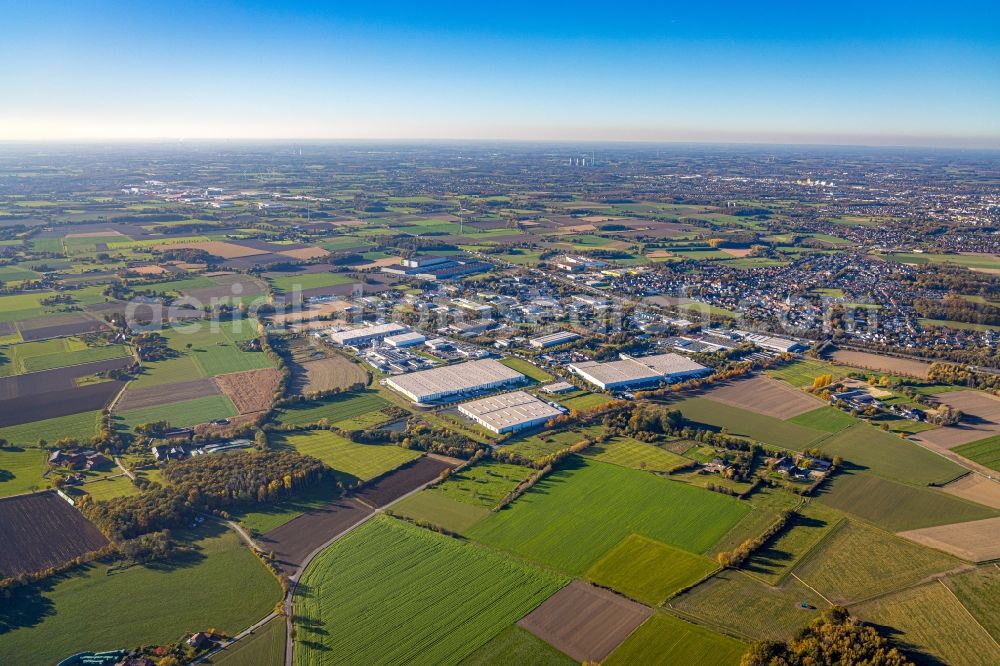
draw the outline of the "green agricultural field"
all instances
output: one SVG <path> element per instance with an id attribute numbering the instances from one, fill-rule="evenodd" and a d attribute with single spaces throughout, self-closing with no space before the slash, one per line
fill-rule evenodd
<path id="1" fill-rule="evenodd" d="M 527 631 L 515 625 L 506 629 L 461 662 L 462 666 L 524 666 L 529 664 L 533 666 L 576 666 L 577 662 Z"/>
<path id="2" fill-rule="evenodd" d="M 685 617 L 690 617 L 715 628 L 736 634 L 750 640 L 787 640 L 817 616 L 818 612 L 828 606 L 818 595 L 792 577 L 776 588 L 769 586 L 739 571 L 725 570 L 692 589 L 673 598 L 668 605 Z M 807 608 L 800 606 L 804 602 Z"/>
<path id="3" fill-rule="evenodd" d="M 47 309 L 39 302 L 43 299 L 53 296 L 55 292 L 42 292 L 40 293 L 31 293 L 0 296 L 0 323 L 14 322 L 27 319 L 43 316 Z"/>
<path id="4" fill-rule="evenodd" d="M 291 449 L 319 459 L 332 468 L 362 481 L 369 481 L 420 457 L 420 452 L 389 445 L 375 445 L 357 444 L 328 430 L 312 430 L 303 432 L 275 434 L 271 440 L 271 447 L 278 449 Z"/>
<path id="5" fill-rule="evenodd" d="M 665 472 L 690 463 L 691 461 L 679 455 L 675 454 L 651 444 L 644 443 L 628 437 L 621 436 L 612 438 L 606 443 L 592 445 L 583 453 L 586 457 L 605 462 L 635 469 L 640 469 L 655 472 Z"/>
<path id="6" fill-rule="evenodd" d="M 530 475 L 532 470 L 524 467 L 486 460 L 452 474 L 447 481 L 432 488 L 428 491 L 449 497 L 456 501 L 491 508 L 495 506 L 522 481 Z"/>
<path id="7" fill-rule="evenodd" d="M 966 608 L 987 631 L 995 638 L 1000 638 L 1000 606 L 995 601 L 1000 598 L 1000 568 L 994 563 L 960 575 L 947 578 L 943 581 L 947 586 L 959 599 Z"/>
<path id="8" fill-rule="evenodd" d="M 637 533 L 694 553 L 703 553 L 744 516 L 749 508 L 733 498 L 667 480 L 651 474 L 598 462 L 574 459 L 541 481 L 506 509 L 477 524 L 467 535 L 472 538 L 557 567 L 574 574 L 581 574 L 630 533 Z"/>
<path id="9" fill-rule="evenodd" d="M 270 621 L 262 627 L 256 630 L 254 634 L 243 639 L 203 663 L 219 666 L 283 666 L 286 646 L 286 625 L 284 617 L 279 617 Z"/>
<path id="10" fill-rule="evenodd" d="M 835 604 L 845 605 L 898 589 L 903 589 L 932 575 L 953 569 L 962 563 L 948 555 L 853 521 L 846 521 L 841 523 L 795 567 L 795 575 Z"/>
<path id="11" fill-rule="evenodd" d="M 770 445 L 796 450 L 803 450 L 827 434 L 819 430 L 781 421 L 774 418 L 734 407 L 704 398 L 690 398 L 671 405 L 680 410 L 687 421 L 728 429 L 730 434 L 748 437 Z"/>
<path id="12" fill-rule="evenodd" d="M 350 429 L 375 426 L 389 419 L 380 411 L 391 404 L 372 390 L 354 393 L 344 393 L 320 400 L 298 403 L 280 410 L 276 419 L 280 425 L 302 426 L 316 423 L 324 419 L 331 424 Z"/>
<path id="13" fill-rule="evenodd" d="M 598 393 L 585 393 L 587 392 L 564 399 L 558 397 L 556 401 L 568 409 L 580 411 L 588 410 L 611 402 L 612 398 L 606 395 Z"/>
<path id="14" fill-rule="evenodd" d="M 190 427 L 217 419 L 230 418 L 238 415 L 238 411 L 229 398 L 224 395 L 213 395 L 205 397 L 119 412 L 115 412 L 112 418 L 117 427 L 130 431 L 142 424 L 165 421 L 174 427 Z"/>
<path id="15" fill-rule="evenodd" d="M 174 642 L 186 634 L 212 627 L 233 635 L 267 615 L 282 596 L 278 582 L 242 544 L 238 536 L 217 523 L 206 523 L 191 544 L 197 551 L 171 561 L 117 571 L 110 575 L 108 564 L 91 564 L 37 584 L 15 589 L 3 605 L 0 653 L 5 664 L 51 664 L 82 650 L 98 651 Z M 100 617 L 127 618 L 127 621 L 94 621 Z"/>
<path id="16" fill-rule="evenodd" d="M 890 479 L 921 486 L 931 483 L 945 483 L 965 473 L 965 469 L 939 455 L 901 438 L 884 432 L 865 423 L 859 423 L 814 444 L 824 452 L 832 456 L 840 456 L 852 465 L 848 467 L 858 467 L 870 473 Z"/>
<path id="17" fill-rule="evenodd" d="M 1000 436 L 996 436 L 956 447 L 950 450 L 968 459 L 990 468 L 996 471 L 1000 472 Z"/>
<path id="18" fill-rule="evenodd" d="M 554 377 L 540 368 L 525 360 L 513 357 L 508 357 L 499 361 L 504 365 L 512 369 L 525 375 L 536 382 L 545 383 L 553 381 Z"/>
<path id="19" fill-rule="evenodd" d="M 11 374 L 19 374 L 53 369 L 93 362 L 125 357 L 129 355 L 128 349 L 123 345 L 105 345 L 89 347 L 82 339 L 71 337 L 12 345 L 4 351 L 11 363 Z"/>
<path id="20" fill-rule="evenodd" d="M 780 490 L 767 488 L 762 488 L 754 493 L 750 499 L 752 510 L 706 553 L 714 556 L 717 552 L 733 550 L 748 539 L 757 538 L 779 519 L 781 510 L 794 507 L 802 502 L 802 498 Z"/>
<path id="21" fill-rule="evenodd" d="M 768 369 L 766 374 L 800 388 L 811 387 L 816 377 L 832 373 L 834 379 L 838 379 L 856 370 L 822 361 L 810 359 L 802 359 L 780 367 Z"/>
<path id="22" fill-rule="evenodd" d="M 0 448 L 0 497 L 4 497 L 33 491 L 49 487 L 50 483 L 45 480 L 42 475 L 47 469 L 48 452 L 42 449 L 34 448 Z"/>
<path id="23" fill-rule="evenodd" d="M 266 277 L 276 292 L 285 293 L 291 293 L 295 290 L 303 291 L 311 289 L 330 287 L 345 284 L 352 284 L 357 281 L 345 275 L 325 272 L 319 273 L 308 273 L 270 274 Z"/>
<path id="24" fill-rule="evenodd" d="M 334 481 L 328 481 L 310 487 L 297 492 L 294 497 L 263 505 L 256 505 L 247 509 L 235 509 L 230 511 L 233 519 L 238 521 L 247 529 L 256 534 L 263 534 L 288 522 L 308 511 L 323 507 L 341 496 L 341 490 Z"/>
<path id="25" fill-rule="evenodd" d="M 666 613 L 658 613 L 649 618 L 602 662 L 607 666 L 631 666 L 635 664 L 682 664 L 686 666 L 737 666 L 748 646 L 740 641 L 698 625 L 692 624 Z"/>
<path id="26" fill-rule="evenodd" d="M 941 254 L 919 253 L 897 253 L 888 255 L 888 257 L 901 263 L 922 264 L 932 263 L 937 264 L 949 263 L 971 268 L 978 268 L 995 269 L 1000 268 L 1000 259 L 992 255 L 974 254 Z"/>
<path id="27" fill-rule="evenodd" d="M 827 405 L 791 418 L 786 422 L 830 433 L 838 432 L 858 423 L 858 420 L 842 410 Z"/>
<path id="28" fill-rule="evenodd" d="M 489 509 L 480 505 L 458 501 L 447 495 L 429 490 L 425 490 L 403 500 L 392 507 L 392 513 L 417 521 L 423 521 L 459 533 L 464 533 L 490 514 Z"/>
<path id="29" fill-rule="evenodd" d="M 885 529 L 893 532 L 994 517 L 998 512 L 935 489 L 910 486 L 864 473 L 841 473 L 822 488 L 817 496 L 818 501 L 828 506 L 856 515 Z"/>
<path id="30" fill-rule="evenodd" d="M 891 634 L 894 642 L 923 663 L 938 664 L 954 664 L 960 666 L 986 665 L 1000 663 L 1000 647 L 972 617 L 956 596 L 941 581 L 933 581 L 922 586 L 879 598 L 852 608 L 852 612 L 863 620 L 878 624 Z"/>
<path id="31" fill-rule="evenodd" d="M 141 490 L 126 476 L 123 474 L 115 476 L 106 476 L 73 488 L 67 493 L 72 496 L 82 493 L 89 494 L 93 500 L 98 501 L 109 499 L 116 497 L 138 494 Z"/>
<path id="32" fill-rule="evenodd" d="M 747 572 L 771 585 L 776 585 L 786 578 L 789 572 L 818 544 L 829 535 L 832 529 L 843 519 L 841 514 L 824 506 L 812 502 L 803 506 L 798 513 L 778 535 L 770 540 L 744 563 L 743 567 Z"/>
<path id="33" fill-rule="evenodd" d="M 596 563 L 586 572 L 586 578 L 603 587 L 610 588 L 650 606 L 657 606 L 670 596 L 686 586 L 692 585 L 718 568 L 714 562 L 706 558 L 689 553 L 637 534 L 630 534 Z"/>
<path id="34" fill-rule="evenodd" d="M 35 445 L 41 440 L 53 442 L 66 438 L 86 440 L 96 436 L 101 415 L 101 411 L 89 411 L 70 415 L 0 428 L 0 437 L 15 445 Z"/>
<path id="35" fill-rule="evenodd" d="M 331 652 L 342 662 L 373 664 L 456 664 L 487 643 L 566 583 L 565 578 L 518 562 L 492 551 L 382 516 L 354 530 L 318 556 L 304 574 L 297 601 L 295 662 L 299 666 L 326 663 Z"/>

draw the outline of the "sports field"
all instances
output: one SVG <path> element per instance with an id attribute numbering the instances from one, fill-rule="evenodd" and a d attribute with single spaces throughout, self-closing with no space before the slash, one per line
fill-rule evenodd
<path id="1" fill-rule="evenodd" d="M 233 634 L 253 624 L 269 613 L 280 598 L 278 582 L 243 545 L 236 534 L 213 522 L 199 528 L 200 537 L 191 543 L 198 551 L 174 561 L 133 567 L 109 574 L 107 564 L 93 564 L 35 585 L 16 589 L 5 603 L 4 632 L 0 641 L 0 650 L 6 663 L 28 664 L 53 663 L 82 650 L 109 650 L 145 644 L 171 643 L 186 634 L 212 627 Z M 94 622 L 99 617 L 127 618 L 127 621 Z"/>
<path id="2" fill-rule="evenodd" d="M 858 516 L 890 531 L 908 530 L 950 523 L 982 519 L 997 515 L 996 511 L 954 496 L 933 488 L 914 487 L 865 473 L 841 473 L 821 488 L 816 499 L 823 504 Z"/>
<path id="3" fill-rule="evenodd" d="M 581 574 L 630 533 L 637 533 L 694 553 L 704 552 L 744 516 L 749 508 L 733 498 L 663 479 L 654 475 L 594 461 L 578 461 L 555 472 L 538 483 L 509 507 L 474 526 L 468 533 L 471 538 L 559 568 L 570 573 Z"/>
<path id="4" fill-rule="evenodd" d="M 718 568 L 714 562 L 704 557 L 692 554 L 637 534 L 631 534 L 595 563 L 586 573 L 586 578 L 603 587 L 610 588 L 643 603 L 653 606 L 659 605 L 669 596 L 687 585 L 691 585 Z"/>
<path id="5" fill-rule="evenodd" d="M 386 517 L 379 517 L 358 528 L 320 554 L 305 573 L 297 598 L 295 663 L 301 665 L 326 663 L 331 652 L 343 663 L 388 664 L 454 664 L 476 651 L 566 583 L 565 579 L 472 544 L 466 543 Z"/>
<path id="6" fill-rule="evenodd" d="M 630 666 L 636 664 L 682 664 L 686 666 L 737 666 L 748 646 L 742 642 L 704 627 L 687 622 L 667 613 L 656 613 L 634 632 L 603 662 L 607 666 Z"/>
<path id="7" fill-rule="evenodd" d="M 389 445 L 375 445 L 357 444 L 328 430 L 313 430 L 294 433 L 279 433 L 272 436 L 270 444 L 273 449 L 293 449 L 302 454 L 312 456 L 321 460 L 333 469 L 364 481 L 375 478 L 419 457 L 420 452 Z"/>

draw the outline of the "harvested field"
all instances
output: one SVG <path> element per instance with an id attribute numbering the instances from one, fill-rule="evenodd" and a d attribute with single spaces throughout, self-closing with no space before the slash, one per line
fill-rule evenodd
<path id="1" fill-rule="evenodd" d="M 7 577 L 41 570 L 61 564 L 76 557 L 106 546 L 109 541 L 82 514 L 54 491 L 37 493 L 12 497 L 0 500 L 0 541 L 4 546 L 0 551 L 0 577 Z"/>
<path id="2" fill-rule="evenodd" d="M 274 323 L 287 323 L 304 321 L 328 316 L 345 310 L 352 306 L 347 302 L 338 300 L 309 306 L 301 310 L 291 312 L 274 314 L 271 318 Z M 327 327 L 332 323 L 328 321 L 324 321 L 322 326 Z"/>
<path id="3" fill-rule="evenodd" d="M 146 266 L 140 266 L 129 268 L 127 272 L 139 275 L 159 275 L 169 272 L 165 268 L 159 265 L 148 265 Z"/>
<path id="4" fill-rule="evenodd" d="M 913 541 L 951 554 L 968 561 L 981 562 L 1000 559 L 1000 517 L 900 532 L 899 536 L 904 537 Z"/>
<path id="5" fill-rule="evenodd" d="M 414 463 L 390 473 L 364 488 L 356 494 L 357 498 L 369 505 L 377 508 L 386 506 L 423 485 L 437 478 L 444 469 L 454 466 L 439 459 L 424 456 L 418 459 Z"/>
<path id="6" fill-rule="evenodd" d="M 927 379 L 931 364 L 927 362 L 848 350 L 836 350 L 831 355 L 831 359 L 837 363 L 857 368 L 913 377 L 921 379 Z"/>
<path id="7" fill-rule="evenodd" d="M 43 399 L 39 399 L 39 395 L 25 395 L 0 401 L 0 427 L 30 423 L 36 421 L 101 409 L 108 405 L 124 386 L 124 381 L 112 380 L 83 386 L 46 392 Z"/>
<path id="8" fill-rule="evenodd" d="M 222 241 L 201 241 L 203 242 L 183 243 L 179 243 L 154 246 L 153 249 L 161 252 L 170 249 L 199 249 L 224 259 L 232 259 L 252 256 L 257 255 L 266 254 L 267 250 L 256 249 L 233 243 Z"/>
<path id="9" fill-rule="evenodd" d="M 978 474 L 969 474 L 957 480 L 942 487 L 941 490 L 952 495 L 996 509 L 1000 509 L 1000 482 L 992 480 Z"/>
<path id="10" fill-rule="evenodd" d="M 797 390 L 782 382 L 758 374 L 752 378 L 728 383 L 714 387 L 705 392 L 704 396 L 718 402 L 784 420 L 815 410 L 822 405 L 820 401 L 803 391 Z"/>
<path id="11" fill-rule="evenodd" d="M 55 390 L 73 389 L 77 387 L 76 379 L 112 369 L 120 369 L 126 367 L 131 362 L 131 358 L 118 358 L 92 362 L 68 367 L 30 373 L 16 376 L 0 378 L 0 411 L 3 411 L 3 401 L 21 397 L 45 394 Z"/>
<path id="12" fill-rule="evenodd" d="M 300 394 L 306 395 L 310 393 L 335 389 L 347 389 L 356 384 L 366 384 L 368 380 L 367 374 L 361 366 L 344 357 L 335 354 L 329 357 L 299 363 L 295 362 L 291 364 L 293 374 L 292 383 L 292 390 Z"/>
<path id="13" fill-rule="evenodd" d="M 74 313 L 70 315 L 62 316 L 62 315 L 27 321 L 19 322 L 18 326 L 21 332 L 22 341 L 29 342 L 59 337 L 76 335 L 98 331 L 108 327 L 104 322 L 81 313 Z"/>
<path id="14" fill-rule="evenodd" d="M 298 260 L 309 260 L 324 257 L 330 254 L 328 251 L 321 248 L 311 247 L 279 251 L 278 253 L 287 257 Z"/>
<path id="15" fill-rule="evenodd" d="M 295 573 L 310 553 L 334 536 L 356 524 L 373 513 L 371 509 L 355 499 L 339 499 L 319 508 L 308 511 L 279 527 L 256 539 L 263 549 L 274 553 L 276 564 L 288 574 Z"/>
<path id="16" fill-rule="evenodd" d="M 942 393 L 935 396 L 938 401 L 962 412 L 964 416 L 961 423 L 955 426 L 942 427 L 916 435 L 913 439 L 934 448 L 952 449 L 957 446 L 1000 434 L 1000 398 L 973 389 Z"/>
<path id="17" fill-rule="evenodd" d="M 742 258 L 748 256 L 753 250 L 749 248 L 720 248 L 722 252 L 733 257 Z"/>
<path id="18" fill-rule="evenodd" d="M 282 378 L 281 371 L 271 368 L 264 368 L 250 371 L 220 375 L 215 378 L 215 382 L 225 395 L 227 395 L 241 414 L 247 414 L 265 411 L 271 408 L 274 400 L 274 394 L 277 390 Z"/>
<path id="19" fill-rule="evenodd" d="M 583 662 L 601 662 L 653 613 L 651 609 L 607 591 L 576 580 L 545 601 L 536 609 L 518 622 L 518 626 L 522 627 L 576 660 Z"/>
<path id="20" fill-rule="evenodd" d="M 128 389 L 116 405 L 114 410 L 118 412 L 167 404 L 220 394 L 222 392 L 211 378 L 201 378 L 193 380 L 181 382 Z"/>

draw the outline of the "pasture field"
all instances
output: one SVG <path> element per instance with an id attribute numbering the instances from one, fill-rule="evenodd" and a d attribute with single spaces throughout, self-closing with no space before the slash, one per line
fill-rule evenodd
<path id="1" fill-rule="evenodd" d="M 668 605 L 684 617 L 688 616 L 708 625 L 736 634 L 750 640 L 787 640 L 804 627 L 827 605 L 820 597 L 794 578 L 790 578 L 777 587 L 771 587 L 739 571 L 725 570 L 693 588 L 671 599 Z M 801 608 L 800 602 L 806 602 L 810 608 Z"/>
<path id="2" fill-rule="evenodd" d="M 266 368 L 244 372 L 221 375 L 214 378 L 215 383 L 233 403 L 240 414 L 248 414 L 268 411 L 271 408 L 283 377 L 281 371 L 275 368 Z"/>
<path id="3" fill-rule="evenodd" d="M 1000 662 L 1000 648 L 984 629 L 977 623 L 955 595 L 941 581 L 933 581 L 922 586 L 879 598 L 852 608 L 851 612 L 866 621 L 876 623 L 891 633 L 894 642 L 923 663 L 943 663 L 958 666 L 986 666 Z"/>
<path id="4" fill-rule="evenodd" d="M 790 423 L 830 433 L 836 433 L 858 423 L 858 420 L 842 410 L 829 406 L 823 406 L 816 409 L 799 415 L 787 420 Z"/>
<path id="5" fill-rule="evenodd" d="M 584 456 L 596 460 L 635 469 L 640 469 L 656 472 L 665 472 L 690 463 L 686 458 L 653 445 L 641 442 L 628 437 L 620 436 L 611 439 L 606 443 L 593 445 L 583 452 Z"/>
<path id="6" fill-rule="evenodd" d="M 987 518 L 997 515 L 996 511 L 948 494 L 936 489 L 910 486 L 865 473 L 840 473 L 818 491 L 817 500 L 823 504 L 858 516 L 892 532 Z"/>
<path id="7" fill-rule="evenodd" d="M 41 489 L 51 485 L 42 476 L 47 469 L 47 451 L 36 448 L 0 448 L 0 498 Z"/>
<path id="8" fill-rule="evenodd" d="M 555 432 L 546 431 L 525 437 L 512 440 L 505 448 L 531 459 L 535 460 L 554 453 L 583 440 L 586 435 L 596 436 L 602 432 L 603 426 L 588 426 L 580 428 L 572 428 Z"/>
<path id="9" fill-rule="evenodd" d="M 106 476 L 72 488 L 78 492 L 84 492 L 90 495 L 93 500 L 98 501 L 123 496 L 138 494 L 140 491 L 126 475 L 122 474 L 114 476 Z M 73 496 L 73 492 L 66 493 Z"/>
<path id="10" fill-rule="evenodd" d="M 913 443 L 884 432 L 865 423 L 859 423 L 814 444 L 830 456 L 838 455 L 850 463 L 852 468 L 858 467 L 872 474 L 893 480 L 920 486 L 932 483 L 945 483 L 965 473 L 965 469 L 946 459 Z"/>
<path id="11" fill-rule="evenodd" d="M 555 401 L 569 409 L 574 409 L 580 411 L 584 411 L 611 402 L 613 399 L 606 395 L 598 393 L 585 393 L 564 399 L 557 396 Z"/>
<path id="12" fill-rule="evenodd" d="M 204 662 L 210 664 L 218 666 L 283 666 L 286 646 L 286 624 L 283 617 L 277 617 L 258 629 L 252 636 L 245 638 Z"/>
<path id="13" fill-rule="evenodd" d="M 553 381 L 555 378 L 550 374 L 528 361 L 514 357 L 507 357 L 500 360 L 502 364 L 528 377 L 536 382 L 545 383 Z"/>
<path id="14" fill-rule="evenodd" d="M 928 546 L 972 562 L 982 562 L 1000 559 L 1000 516 L 987 519 L 958 523 L 902 532 L 899 535 L 917 543 Z"/>
<path id="15" fill-rule="evenodd" d="M 330 650 L 343 662 L 374 664 L 456 664 L 470 655 L 565 584 L 564 578 L 507 558 L 497 553 L 386 517 L 379 517 L 356 529 L 320 554 L 304 574 L 297 596 L 295 664 L 302 665 L 326 663 Z"/>
<path id="16" fill-rule="evenodd" d="M 112 419 L 118 427 L 131 431 L 138 425 L 160 421 L 165 421 L 174 427 L 190 427 L 217 419 L 234 417 L 240 413 L 226 395 L 212 395 L 205 397 L 120 412 L 116 411 Z"/>
<path id="17" fill-rule="evenodd" d="M 990 468 L 991 469 L 1000 472 L 1000 436 L 996 436 L 956 447 L 952 451 L 970 460 Z"/>
<path id="18" fill-rule="evenodd" d="M 462 661 L 462 666 L 523 666 L 527 664 L 542 666 L 575 666 L 577 662 L 527 631 L 515 625 L 509 627 Z"/>
<path id="19" fill-rule="evenodd" d="M 749 508 L 733 498 L 667 480 L 651 474 L 593 461 L 572 462 L 543 479 L 506 509 L 490 516 L 473 527 L 467 534 L 472 538 L 557 567 L 570 573 L 581 574 L 630 533 L 637 533 L 694 553 L 703 553 L 744 516 Z"/>
<path id="20" fill-rule="evenodd" d="M 765 371 L 767 375 L 782 380 L 798 388 L 811 387 L 815 378 L 827 374 L 832 374 L 835 380 L 847 375 L 855 369 L 813 359 L 803 359 L 775 368 L 771 368 Z"/>
<path id="21" fill-rule="evenodd" d="M 696 397 L 686 399 L 673 404 L 672 408 L 679 409 L 687 420 L 721 429 L 725 428 L 733 435 L 744 436 L 774 446 L 796 450 L 807 448 L 827 434 L 822 431 L 797 425 L 704 398 Z"/>
<path id="22" fill-rule="evenodd" d="M 443 495 L 456 501 L 489 508 L 496 506 L 506 495 L 531 474 L 532 470 L 521 466 L 502 463 L 490 460 L 485 460 L 454 473 L 443 483 L 431 488 L 428 492 Z"/>
<path id="23" fill-rule="evenodd" d="M 841 514 L 811 501 L 800 509 L 797 516 L 792 519 L 778 535 L 770 540 L 744 563 L 743 568 L 754 576 L 772 585 L 778 585 L 809 552 L 829 534 L 842 518 Z"/>
<path id="24" fill-rule="evenodd" d="M 101 411 L 89 411 L 16 425 L 0 427 L 0 438 L 6 439 L 11 443 L 17 445 L 36 445 L 41 439 L 50 442 L 54 442 L 64 438 L 72 438 L 82 440 L 90 439 L 96 435 L 101 415 Z"/>
<path id="25" fill-rule="evenodd" d="M 706 553 L 711 556 L 722 551 L 732 550 L 748 539 L 755 538 L 764 533 L 768 527 L 778 520 L 781 510 L 787 508 L 793 508 L 803 500 L 799 497 L 783 491 L 767 488 L 763 488 L 754 492 L 749 501 L 753 509 L 711 548 Z"/>
<path id="26" fill-rule="evenodd" d="M 737 666 L 748 646 L 740 641 L 698 625 L 692 624 L 667 613 L 660 612 L 654 615 L 629 636 L 603 663 L 607 666 L 629 666 L 633 664 L 682 664 L 686 666 Z"/>
<path id="27" fill-rule="evenodd" d="M 419 457 L 422 453 L 391 445 L 377 445 L 357 444 L 328 430 L 313 430 L 294 433 L 277 433 L 272 435 L 270 446 L 276 449 L 292 449 L 304 455 L 314 456 L 332 468 L 356 478 L 365 481 L 378 477 L 394 469 Z"/>
<path id="28" fill-rule="evenodd" d="M 916 544 L 877 529 L 852 521 L 846 521 L 841 523 L 795 567 L 795 575 L 836 604 L 845 605 L 898 589 L 904 588 L 935 574 L 951 570 L 961 565 L 959 561 L 943 553 Z"/>
<path id="29" fill-rule="evenodd" d="M 987 631 L 996 639 L 1000 640 L 1000 607 L 995 603 L 1000 596 L 1000 567 L 995 564 L 981 567 L 969 572 L 948 578 L 943 581 L 951 591 L 955 594 L 966 608 Z"/>
<path id="30" fill-rule="evenodd" d="M 686 586 L 694 583 L 718 568 L 713 561 L 636 534 L 630 534 L 596 563 L 586 572 L 586 578 L 601 586 L 610 588 L 645 604 L 653 606 L 659 605 L 672 594 Z"/>
<path id="31" fill-rule="evenodd" d="M 299 492 L 293 497 L 278 502 L 265 505 L 258 505 L 249 510 L 235 510 L 230 512 L 234 520 L 238 521 L 247 529 L 256 534 L 264 534 L 291 521 L 306 512 L 317 509 L 329 504 L 340 496 L 340 492 L 335 483 L 324 483 L 314 485 Z"/>
<path id="32" fill-rule="evenodd" d="M 275 419 L 281 425 L 303 426 L 315 423 L 325 419 L 331 424 L 347 428 L 354 428 L 372 426 L 388 420 L 380 411 L 391 404 L 375 392 L 365 391 L 354 393 L 344 393 L 319 400 L 300 403 L 282 408 Z"/>
<path id="33" fill-rule="evenodd" d="M 431 490 L 424 490 L 393 505 L 391 512 L 417 521 L 424 521 L 462 534 L 490 514 L 489 509 L 483 506 L 459 501 L 447 495 Z"/>
<path id="34" fill-rule="evenodd" d="M 236 534 L 215 523 L 206 523 L 188 543 L 197 550 L 190 555 L 149 566 L 136 566 L 110 573 L 107 564 L 89 564 L 66 574 L 12 591 L 1 618 L 0 658 L 7 664 L 53 663 L 82 650 L 106 650 L 177 641 L 182 635 L 212 627 L 233 635 L 270 613 L 282 594 L 276 580 L 242 544 Z M 93 622 L 96 617 L 128 618 L 128 622 Z"/>
<path id="35" fill-rule="evenodd" d="M 345 284 L 354 284 L 355 280 L 347 276 L 327 272 L 311 273 L 299 272 L 295 273 L 281 274 L 275 273 L 267 276 L 268 281 L 276 292 L 285 294 L 290 293 L 297 289 L 302 291 Z"/>

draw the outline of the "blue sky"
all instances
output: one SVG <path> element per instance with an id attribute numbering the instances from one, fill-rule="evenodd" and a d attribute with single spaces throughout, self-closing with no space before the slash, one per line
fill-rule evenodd
<path id="1" fill-rule="evenodd" d="M 733 2 L 697 3 L 574 2 L 435 3 L 93 2 L 0 2 L 0 139 L 378 138 L 816 142 L 1000 147 L 1000 8 L 994 3 L 823 3 Z"/>

